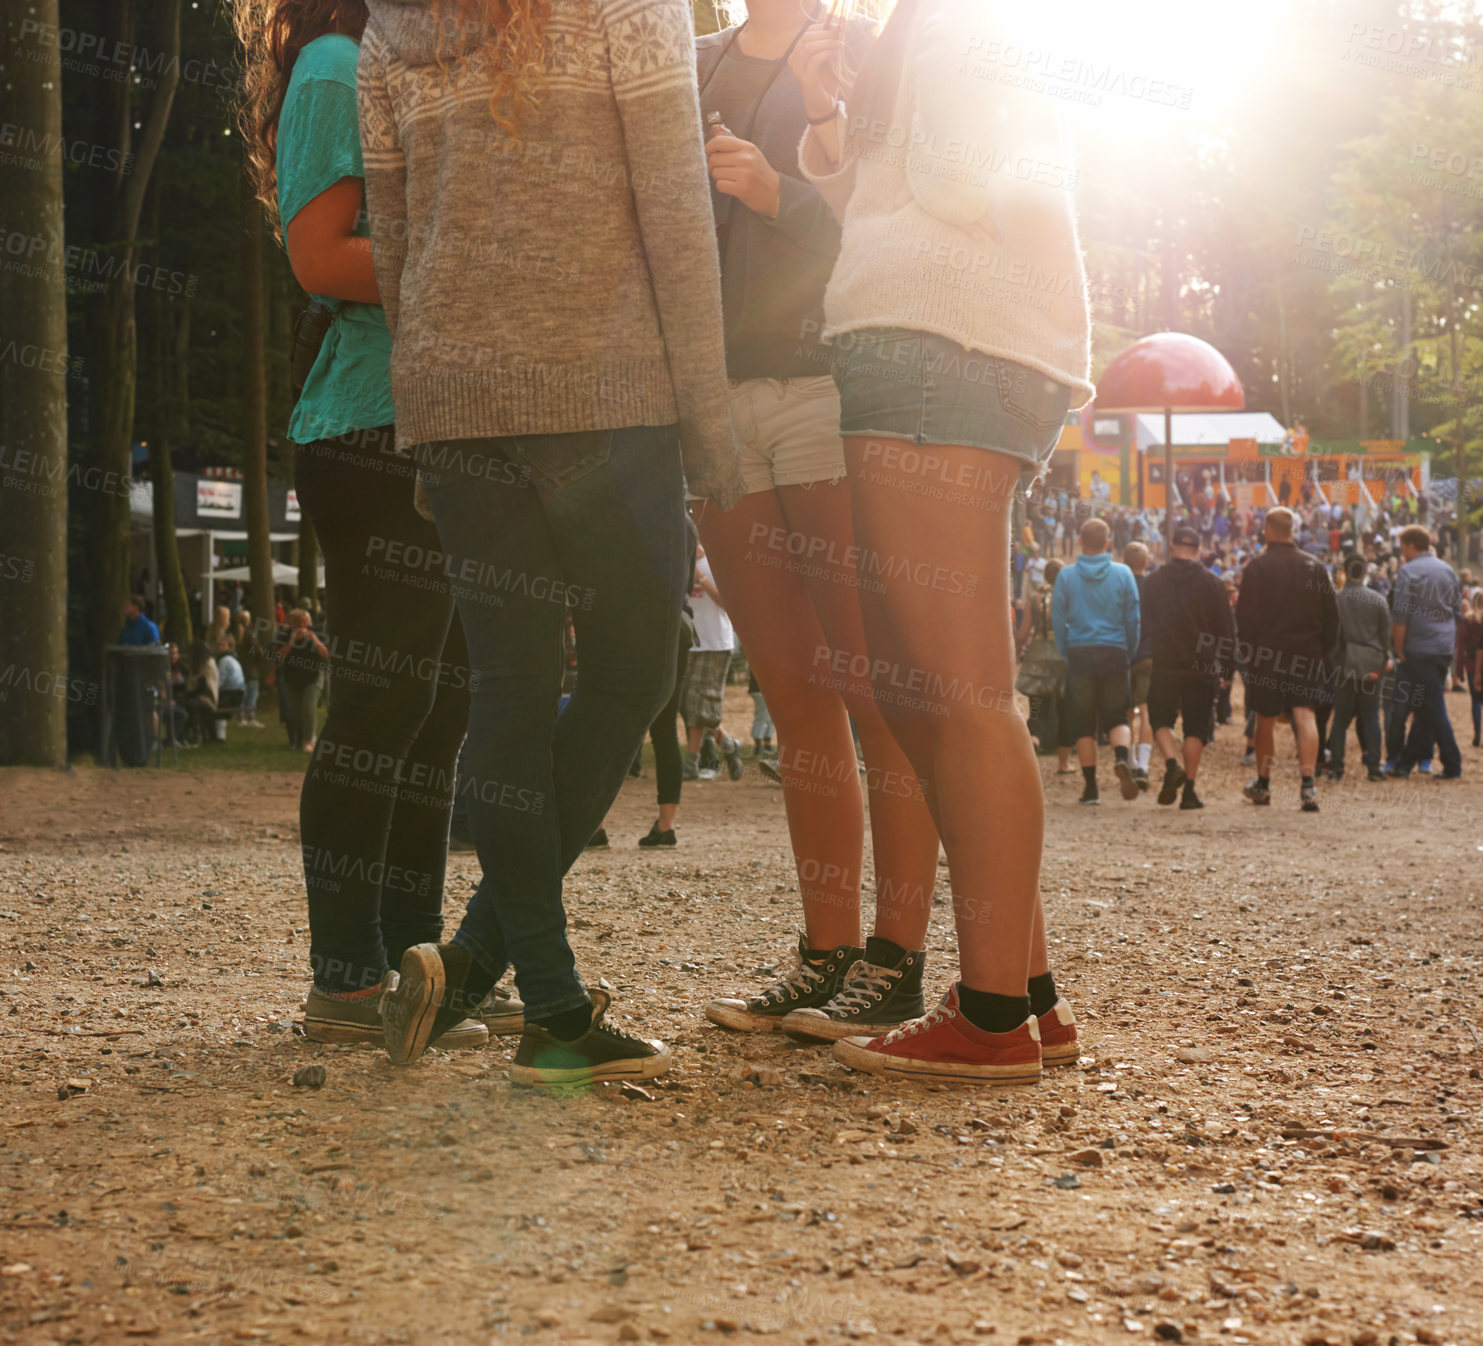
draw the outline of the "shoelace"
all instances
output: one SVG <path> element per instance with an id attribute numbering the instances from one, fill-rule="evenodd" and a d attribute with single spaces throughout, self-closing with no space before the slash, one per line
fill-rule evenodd
<path id="1" fill-rule="evenodd" d="M 945 1004 L 938 1004 L 922 1018 L 910 1022 L 886 1035 L 884 1042 L 888 1044 L 898 1042 L 931 1028 L 953 1016 L 953 1011 Z"/>
<path id="2" fill-rule="evenodd" d="M 823 974 L 795 953 L 794 965 L 784 977 L 753 999 L 764 1004 L 782 1001 L 792 995 L 809 993 L 824 982 Z"/>
<path id="3" fill-rule="evenodd" d="M 831 1001 L 829 1009 L 844 1011 L 862 1010 L 884 997 L 891 987 L 891 983 L 902 975 L 899 970 L 871 964 L 862 960 L 854 964 L 847 976 L 845 985 Z"/>

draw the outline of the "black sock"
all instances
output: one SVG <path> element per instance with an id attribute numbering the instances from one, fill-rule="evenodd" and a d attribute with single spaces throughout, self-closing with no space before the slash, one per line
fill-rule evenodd
<path id="1" fill-rule="evenodd" d="M 1085 782 L 1088 789 L 1095 792 L 1097 788 L 1096 771 L 1096 766 L 1082 767 L 1082 770 Z"/>
<path id="2" fill-rule="evenodd" d="M 1129 750 L 1127 747 L 1115 746 L 1114 751 L 1115 762 L 1126 765 L 1129 761 Z"/>
<path id="3" fill-rule="evenodd" d="M 553 1016 L 536 1019 L 530 1021 L 560 1040 L 573 1041 L 583 1036 L 592 1025 L 592 1006 L 589 1002 Z"/>
<path id="4" fill-rule="evenodd" d="M 1193 795 L 1195 792 L 1195 779 L 1187 776 L 1183 786 L 1183 792 L 1187 795 Z"/>
<path id="5" fill-rule="evenodd" d="M 1269 777 L 1265 776 L 1259 775 L 1257 780 L 1258 787 L 1262 789 L 1269 789 Z"/>
<path id="6" fill-rule="evenodd" d="M 1302 776 L 1302 788 L 1308 790 L 1316 788 L 1313 774 L 1305 772 Z"/>
<path id="7" fill-rule="evenodd" d="M 1176 758 L 1169 756 L 1166 760 L 1166 772 L 1172 773 L 1178 769 L 1178 762 Z"/>
<path id="8" fill-rule="evenodd" d="M 964 1017 L 977 1028 L 989 1033 L 1009 1033 L 1029 1019 L 1031 1012 L 1031 1001 L 1028 995 L 1015 997 L 974 990 L 959 983 L 958 987 L 959 1005 Z"/>
<path id="9" fill-rule="evenodd" d="M 497 980 L 496 976 L 477 961 L 466 947 L 455 941 L 440 946 L 440 956 L 444 965 L 446 982 L 444 1009 L 456 1013 L 461 1018 L 471 1014 L 488 994 Z"/>
<path id="10" fill-rule="evenodd" d="M 1031 1012 L 1038 1017 L 1050 1012 L 1059 998 L 1052 973 L 1048 971 L 1044 974 L 1030 977 L 1028 984 Z"/>

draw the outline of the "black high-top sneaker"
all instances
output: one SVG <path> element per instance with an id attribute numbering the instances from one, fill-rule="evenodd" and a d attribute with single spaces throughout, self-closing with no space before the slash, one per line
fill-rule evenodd
<path id="1" fill-rule="evenodd" d="M 850 1036 L 878 1037 L 924 1014 L 923 981 L 925 954 L 920 950 L 905 950 L 890 941 L 873 936 L 868 939 L 865 957 L 851 967 L 839 992 L 822 1007 L 796 1009 L 782 1020 L 781 1030 L 793 1037 L 833 1041 Z"/>
<path id="2" fill-rule="evenodd" d="M 400 971 L 394 984 L 388 977 L 388 987 L 381 999 L 382 1039 L 393 1064 L 405 1064 L 418 1058 L 430 1044 L 440 1044 L 451 1028 L 471 1018 L 487 1040 L 488 1030 L 479 1020 L 487 992 L 474 999 L 463 988 L 473 960 L 466 949 L 452 942 L 440 945 L 425 943 L 408 947 L 403 956 Z"/>
<path id="3" fill-rule="evenodd" d="M 578 1039 L 566 1040 L 531 1022 L 526 1025 L 509 1072 L 512 1083 L 535 1086 L 571 1086 L 611 1080 L 653 1079 L 664 1074 L 671 1066 L 671 1055 L 663 1042 L 635 1037 L 603 1022 L 611 1000 L 606 992 L 596 989 L 589 991 L 593 1012 L 590 1026 Z"/>
<path id="4" fill-rule="evenodd" d="M 805 935 L 800 937 L 793 967 L 774 984 L 745 999 L 725 998 L 714 1000 L 706 1007 L 706 1017 L 718 1025 L 740 1031 L 777 1032 L 783 1019 L 794 1010 L 820 1007 L 829 1002 L 842 987 L 845 975 L 865 951 L 859 947 L 840 946 L 830 950 L 812 950 L 807 947 Z"/>

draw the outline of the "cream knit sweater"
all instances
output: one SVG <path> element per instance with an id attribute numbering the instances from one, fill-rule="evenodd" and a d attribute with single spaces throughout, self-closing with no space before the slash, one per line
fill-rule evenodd
<path id="1" fill-rule="evenodd" d="M 1074 219 L 1075 167 L 1052 99 L 1015 86 L 993 0 L 920 0 L 908 30 L 902 74 L 889 123 L 869 123 L 851 109 L 842 167 L 830 164 L 812 128 L 800 146 L 801 173 L 818 187 L 843 222 L 842 249 L 825 296 L 826 338 L 866 328 L 898 327 L 938 334 L 971 349 L 1017 361 L 1071 387 L 1073 408 L 1086 403 L 1096 391 L 1090 380 L 1090 326 L 1085 275 Z"/>

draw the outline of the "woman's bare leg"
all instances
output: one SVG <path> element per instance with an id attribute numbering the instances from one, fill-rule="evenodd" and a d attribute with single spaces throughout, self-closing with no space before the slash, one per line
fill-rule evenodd
<path id="1" fill-rule="evenodd" d="M 771 551 L 766 542 L 788 526 L 776 491 L 751 493 L 728 512 L 698 504 L 694 511 L 707 556 L 727 610 L 764 692 L 776 727 L 786 812 L 798 875 L 809 948 L 864 947 L 859 917 L 865 807 L 858 784 L 855 754 L 844 703 L 810 661 L 827 642 L 805 581 L 787 566 L 787 550 Z"/>
<path id="2" fill-rule="evenodd" d="M 1009 564 L 1010 513 L 1022 465 L 1011 457 L 968 447 L 918 446 L 909 442 L 849 437 L 846 450 L 862 573 L 873 582 L 860 588 L 867 649 L 857 652 L 870 673 L 882 713 L 922 780 L 949 859 L 964 984 L 974 989 L 1017 998 L 1026 995 L 1028 978 L 1046 967 L 1039 885 L 1044 813 L 1039 773 L 1027 726 L 1015 707 Z M 963 504 L 934 499 L 922 488 L 942 479 L 973 484 L 960 488 Z"/>
<path id="3" fill-rule="evenodd" d="M 852 509 L 848 485 L 842 481 L 779 488 L 778 493 L 795 547 L 802 543 L 804 556 L 813 556 L 808 566 L 807 585 L 826 640 L 825 648 L 806 652 L 812 670 L 828 670 L 858 730 L 865 761 L 876 890 L 876 909 L 873 933 L 908 950 L 924 949 L 940 845 L 921 781 L 879 711 L 868 675 L 833 671 L 835 651 L 858 651 L 866 648 L 854 543 Z"/>

